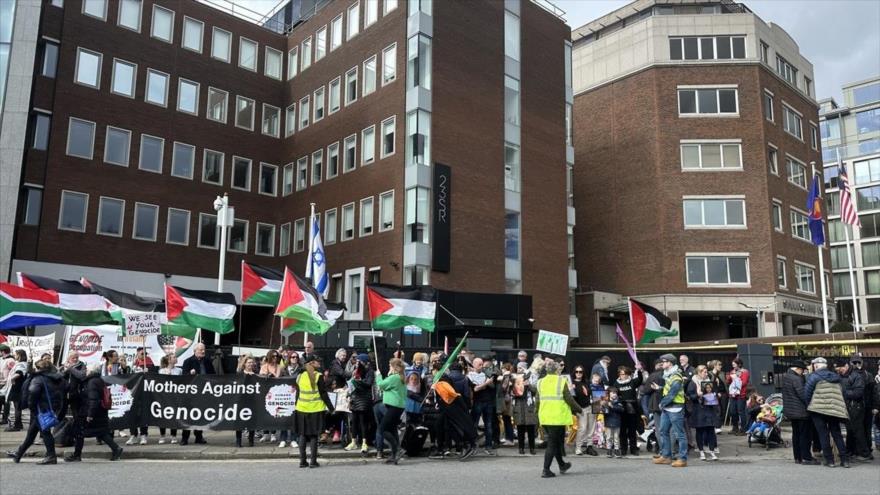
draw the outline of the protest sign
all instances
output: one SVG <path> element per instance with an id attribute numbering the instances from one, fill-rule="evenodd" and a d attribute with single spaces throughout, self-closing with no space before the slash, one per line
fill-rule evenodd
<path id="1" fill-rule="evenodd" d="M 164 318 L 164 313 L 135 312 L 133 313 L 128 313 L 124 315 L 125 331 L 125 335 L 130 337 L 137 336 L 145 336 L 160 335 L 162 332 L 162 325 Z"/>
<path id="2" fill-rule="evenodd" d="M 541 352 L 559 355 L 565 355 L 568 343 L 568 335 L 551 332 L 544 330 L 539 330 L 538 339 L 536 349 Z"/>
<path id="3" fill-rule="evenodd" d="M 173 353 L 177 356 L 179 364 L 192 355 L 194 340 L 189 338 L 169 335 L 152 335 L 145 337 L 123 337 L 119 335 L 120 326 L 114 325 L 99 325 L 97 326 L 67 326 L 65 334 L 65 341 L 62 347 L 62 359 L 66 360 L 69 352 L 74 351 L 79 352 L 79 359 L 87 364 L 100 363 L 103 353 L 113 349 L 119 354 L 125 356 L 128 363 L 134 363 L 137 347 L 146 347 L 148 356 L 157 365 L 165 354 Z"/>
<path id="4" fill-rule="evenodd" d="M 50 354 L 54 360 L 55 333 L 43 336 L 25 336 L 5 334 L 1 335 L 5 338 L 5 344 L 10 347 L 12 352 L 19 349 L 25 351 L 31 360 L 38 360 L 40 356 L 46 353 Z"/>

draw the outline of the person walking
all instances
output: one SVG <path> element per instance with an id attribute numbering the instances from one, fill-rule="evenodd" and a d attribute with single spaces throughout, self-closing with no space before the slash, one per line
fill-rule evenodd
<path id="1" fill-rule="evenodd" d="M 392 358 L 389 362 L 389 372 L 388 377 L 383 378 L 381 371 L 376 370 L 376 385 L 383 392 L 382 401 L 385 407 L 385 412 L 378 426 L 376 434 L 377 459 L 382 459 L 383 441 L 388 441 L 391 448 L 391 457 L 386 460 L 386 464 L 397 464 L 405 451 L 399 447 L 398 425 L 404 410 L 407 391 L 404 379 L 405 364 L 400 358 Z"/>
<path id="2" fill-rule="evenodd" d="M 185 360 L 182 367 L 182 375 L 188 376 L 199 375 L 214 375 L 215 371 L 211 360 L 206 357 L 206 347 L 202 342 L 195 345 L 193 355 Z M 191 430 L 183 430 L 180 445 L 183 446 L 188 445 L 191 432 Z M 195 444 L 206 444 L 202 430 L 195 430 Z"/>
<path id="3" fill-rule="evenodd" d="M 111 449 L 111 461 L 116 461 L 120 459 L 124 449 L 115 443 L 109 425 L 108 408 L 111 404 L 105 403 L 109 398 L 109 389 L 105 393 L 106 385 L 101 377 L 102 369 L 102 363 L 94 363 L 88 367 L 86 377 L 81 386 L 77 410 L 74 411 L 75 430 L 74 452 L 66 454 L 64 458 L 65 462 L 80 462 L 85 437 L 94 437 Z"/>
<path id="4" fill-rule="evenodd" d="M 695 369 L 688 386 L 687 393 L 688 398 L 692 403 L 692 414 L 690 418 L 690 425 L 695 429 L 696 443 L 700 453 L 700 460 L 705 460 L 718 461 L 716 450 L 717 446 L 717 440 L 715 429 L 718 425 L 718 411 L 719 405 L 717 396 L 706 365 L 698 365 Z M 708 448 L 709 456 L 705 455 Z"/>
<path id="5" fill-rule="evenodd" d="M 22 415 L 23 409 L 22 404 L 23 386 L 28 375 L 29 368 L 26 350 L 18 349 L 14 351 L 14 363 L 7 377 L 7 381 L 3 393 L 6 402 L 4 414 L 8 421 L 8 425 L 3 431 L 10 432 L 21 431 L 23 428 Z M 15 409 L 11 413 L 10 409 Z"/>
<path id="6" fill-rule="evenodd" d="M 7 454 L 16 464 L 34 442 L 38 434 L 41 435 L 46 451 L 45 457 L 36 464 L 40 465 L 57 464 L 54 438 L 50 427 L 43 430 L 41 422 L 37 420 L 40 413 L 53 412 L 56 417 L 60 414 L 64 398 L 65 388 L 62 374 L 58 373 L 50 359 L 40 359 L 35 365 L 35 371 L 33 377 L 29 379 L 26 393 L 28 405 L 31 412 L 31 418 L 28 430 L 24 440 L 15 451 L 8 451 Z"/>
<path id="7" fill-rule="evenodd" d="M 839 454 L 841 467 L 849 468 L 847 450 L 840 429 L 840 423 L 849 419 L 845 401 L 840 385 L 841 379 L 839 375 L 827 368 L 827 360 L 821 357 L 813 359 L 812 364 L 814 371 L 808 376 L 804 388 L 804 402 L 808 404 L 807 409 L 818 434 L 826 467 L 832 468 L 836 467 L 830 442 L 829 435 L 833 440 Z"/>
<path id="8" fill-rule="evenodd" d="M 865 462 L 870 462 L 867 439 L 869 434 L 864 429 L 865 401 L 865 384 L 863 375 L 854 368 L 847 358 L 838 358 L 835 362 L 835 368 L 841 379 L 841 388 L 846 405 L 849 418 L 846 428 L 846 442 L 849 458 Z"/>
<path id="9" fill-rule="evenodd" d="M 316 356 L 312 355 L 304 360 L 304 370 L 297 379 L 298 392 L 296 404 L 296 430 L 299 435 L 299 468 L 317 468 L 321 465 L 317 462 L 318 438 L 324 430 L 324 411 L 333 411 L 333 406 L 329 399 L 323 377 L 316 369 L 319 364 Z M 306 452 L 308 446 L 310 453 L 310 462 L 307 462 Z"/>
<path id="10" fill-rule="evenodd" d="M 807 366 L 802 360 L 794 361 L 788 370 L 782 377 L 782 391 L 785 417 L 791 422 L 792 430 L 792 438 L 791 442 L 794 459 L 796 464 L 819 464 L 819 461 L 813 458 L 811 450 L 812 425 L 804 398 L 804 389 L 805 383 L 804 372 Z"/>
<path id="11" fill-rule="evenodd" d="M 743 361 L 738 357 L 732 361 L 732 371 L 728 374 L 726 382 L 728 386 L 728 390 L 730 409 L 730 414 L 732 418 L 732 427 L 730 431 L 730 435 L 735 435 L 744 436 L 749 426 L 749 420 L 746 406 L 746 402 L 748 398 L 748 390 L 750 376 L 749 371 L 743 368 Z"/>
<path id="12" fill-rule="evenodd" d="M 565 429 L 572 424 L 572 416 L 582 412 L 581 408 L 572 396 L 568 386 L 567 380 L 559 375 L 559 364 L 552 360 L 546 362 L 544 368 L 546 375 L 537 382 L 538 395 L 538 419 L 545 432 L 547 442 L 541 478 L 548 478 L 555 477 L 555 473 L 551 469 L 554 458 L 557 462 L 560 473 L 565 473 L 573 466 L 564 460 Z"/>
<path id="13" fill-rule="evenodd" d="M 685 395 L 683 378 L 677 366 L 675 356 L 671 354 L 664 354 L 660 358 L 664 372 L 663 377 L 662 396 L 659 406 L 662 411 L 658 437 L 661 450 L 661 456 L 653 460 L 653 464 L 668 464 L 674 467 L 687 467 L 688 449 L 684 421 Z M 678 458 L 673 459 L 672 447 L 673 435 L 678 443 Z M 655 391 L 660 389 L 659 384 L 653 382 L 652 387 Z"/>
<path id="14" fill-rule="evenodd" d="M 621 414 L 620 435 L 620 456 L 624 456 L 628 453 L 635 456 L 639 455 L 637 440 L 637 430 L 641 415 L 637 392 L 639 386 L 642 382 L 641 364 L 637 364 L 635 375 L 633 375 L 633 370 L 626 366 L 618 366 L 618 376 L 613 384 L 617 391 L 620 402 L 624 409 Z"/>

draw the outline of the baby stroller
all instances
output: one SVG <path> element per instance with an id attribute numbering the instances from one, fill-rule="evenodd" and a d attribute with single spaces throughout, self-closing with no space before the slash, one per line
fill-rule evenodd
<path id="1" fill-rule="evenodd" d="M 782 394 L 778 393 L 770 395 L 766 398 L 764 404 L 771 406 L 774 414 L 775 420 L 767 422 L 763 422 L 763 428 L 757 429 L 753 427 L 757 421 L 757 412 L 752 420 L 752 426 L 749 427 L 747 438 L 749 448 L 751 448 L 753 443 L 763 444 L 768 451 L 773 446 L 786 446 L 786 442 L 783 439 L 780 425 L 783 418 L 783 403 Z"/>

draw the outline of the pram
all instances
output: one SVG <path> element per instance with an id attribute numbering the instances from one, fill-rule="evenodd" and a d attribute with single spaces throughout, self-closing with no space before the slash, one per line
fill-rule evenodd
<path id="1" fill-rule="evenodd" d="M 763 444 L 768 451 L 773 446 L 787 446 L 783 439 L 780 425 L 783 418 L 783 403 L 782 394 L 777 393 L 771 395 L 766 398 L 764 404 L 771 406 L 776 419 L 772 423 L 765 423 L 766 428 L 761 431 L 757 431 L 753 426 L 757 420 L 758 410 L 753 414 L 747 436 L 748 445 L 750 449 L 753 443 Z"/>

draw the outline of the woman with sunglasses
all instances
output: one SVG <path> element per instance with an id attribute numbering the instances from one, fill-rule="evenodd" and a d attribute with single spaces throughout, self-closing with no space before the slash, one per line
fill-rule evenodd
<path id="1" fill-rule="evenodd" d="M 590 407 L 591 400 L 590 383 L 585 372 L 585 368 L 581 365 L 577 365 L 574 370 L 574 374 L 572 386 L 574 399 L 582 409 L 581 413 L 577 415 L 578 420 L 575 444 L 575 455 L 582 455 L 586 453 L 592 455 L 598 455 L 591 443 L 592 432 L 595 426 L 595 418 Z"/>

